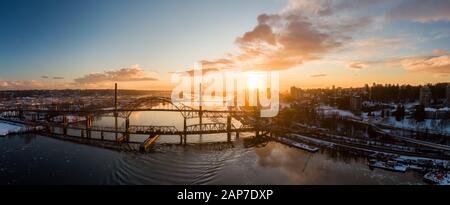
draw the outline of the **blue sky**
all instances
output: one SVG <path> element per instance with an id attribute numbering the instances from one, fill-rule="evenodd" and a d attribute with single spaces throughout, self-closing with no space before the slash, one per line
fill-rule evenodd
<path id="1" fill-rule="evenodd" d="M 295 85 L 302 87 L 345 86 L 355 86 L 373 82 L 388 83 L 420 83 L 449 81 L 450 65 L 446 51 L 450 51 L 450 17 L 438 7 L 448 8 L 449 1 L 433 1 L 428 4 L 413 0 L 407 1 L 379 1 L 345 4 L 346 0 L 329 2 L 325 0 L 307 2 L 300 0 L 164 0 L 159 1 L 143 0 L 39 0 L 20 0 L 16 1 L 2 1 L 0 9 L 0 80 L 4 89 L 78 87 L 102 87 L 112 82 L 96 83 L 95 77 L 107 71 L 119 71 L 124 68 L 135 68 L 114 74 L 114 80 L 119 80 L 120 75 L 147 75 L 159 79 L 139 84 L 126 79 L 124 85 L 140 89 L 169 88 L 170 72 L 189 68 L 195 61 L 229 58 L 234 61 L 247 54 L 249 45 L 267 50 L 264 39 L 257 37 L 246 42 L 236 43 L 236 39 L 246 35 L 260 35 L 253 29 L 260 25 L 256 19 L 262 14 L 272 14 L 281 17 L 274 21 L 285 25 L 308 21 L 301 29 L 310 29 L 312 34 L 323 35 L 327 38 L 309 40 L 292 48 L 301 50 L 284 49 L 305 37 L 302 33 L 289 33 L 289 28 L 272 22 L 270 26 L 276 39 L 277 51 L 250 58 L 250 62 L 260 61 L 282 72 L 284 87 Z M 336 41 L 340 43 L 315 46 L 316 40 Z M 328 15 L 318 15 L 318 10 L 328 8 L 334 13 Z M 356 26 L 363 17 L 371 18 L 367 24 Z M 289 13 L 302 18 L 294 22 L 287 18 Z M 278 56 L 275 64 L 268 64 L 264 58 L 272 58 Z M 439 66 L 428 68 L 430 59 L 433 63 L 439 60 Z M 280 62 L 286 58 L 296 59 L 295 63 Z M 76 82 L 89 82 L 85 79 L 95 79 L 89 85 Z M 285 44 L 287 37 L 296 41 Z M 319 79 L 312 75 L 323 74 Z M 101 76 L 104 81 L 108 81 L 106 76 Z M 64 79 L 52 79 L 60 76 Z M 438 49 L 443 52 L 432 52 Z M 131 79 L 142 79 L 132 76 Z M 227 53 L 233 53 L 230 58 Z"/>
<path id="2" fill-rule="evenodd" d="M 209 1 L 205 0 L 185 1 L 156 1 L 134 0 L 129 1 L 115 0 L 75 1 L 45 0 L 43 1 L 11 1 L 3 2 L 0 8 L 0 24 L 2 28 L 0 35 L 0 73 L 2 78 L 15 79 L 33 79 L 37 75 L 55 75 L 68 77 L 81 75 L 85 72 L 93 72 L 111 68 L 118 68 L 138 63 L 159 72 L 182 69 L 190 65 L 198 59 L 223 55 L 224 51 L 233 49 L 234 38 L 255 24 L 255 16 L 262 12 L 275 12 L 284 4 L 267 1 Z"/>

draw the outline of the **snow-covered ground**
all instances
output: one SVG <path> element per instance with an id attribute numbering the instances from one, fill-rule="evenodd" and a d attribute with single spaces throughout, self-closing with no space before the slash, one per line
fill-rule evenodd
<path id="1" fill-rule="evenodd" d="M 21 129 L 22 127 L 23 129 L 23 126 L 10 124 L 5 122 L 1 122 L 0 120 L 0 136 L 4 136 L 8 134 L 8 133 L 15 132 Z"/>
<path id="2" fill-rule="evenodd" d="M 359 118 L 351 112 L 346 110 L 337 109 L 337 108 L 325 105 L 322 105 L 317 108 L 319 113 L 323 113 L 326 116 L 336 116 L 347 117 L 351 117 L 357 119 Z"/>
<path id="3" fill-rule="evenodd" d="M 442 112 L 446 111 L 450 111 L 450 108 L 449 107 L 439 108 L 439 109 L 427 107 L 426 109 L 425 107 L 425 111 L 430 112 L 442 111 Z"/>
<path id="4" fill-rule="evenodd" d="M 421 131 L 427 131 L 434 133 L 440 133 L 450 135 L 450 120 L 432 119 L 426 119 L 422 122 L 418 122 L 414 119 L 403 119 L 402 121 L 398 121 L 393 117 L 387 117 L 383 118 L 379 117 L 367 117 L 363 116 L 364 120 L 371 123 L 388 125 L 391 126 L 405 129 Z"/>
<path id="5" fill-rule="evenodd" d="M 375 111 L 371 113 L 375 116 L 368 116 L 368 113 L 363 113 L 359 116 L 347 110 L 343 110 L 330 106 L 322 105 L 317 108 L 318 113 L 328 117 L 332 117 L 335 116 L 351 118 L 358 120 L 362 120 L 366 122 L 383 125 L 385 125 L 411 130 L 426 132 L 427 131 L 430 133 L 450 135 L 450 120 L 442 119 L 426 119 L 422 122 L 418 122 L 414 119 L 406 118 L 401 121 L 397 121 L 394 116 L 392 116 L 381 118 L 381 111 Z M 437 110 L 445 111 L 449 109 L 448 107 Z M 434 110 L 431 108 L 426 108 L 427 111 Z M 391 113 L 393 112 L 391 109 Z"/>
<path id="6" fill-rule="evenodd" d="M 430 172 L 426 174 L 425 173 L 424 179 L 425 179 L 435 184 L 440 185 L 450 185 L 450 172 L 446 171 L 438 171 L 436 172 Z"/>

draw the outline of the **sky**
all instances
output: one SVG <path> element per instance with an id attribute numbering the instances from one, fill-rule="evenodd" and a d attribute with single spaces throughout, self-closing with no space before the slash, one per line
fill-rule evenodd
<path id="1" fill-rule="evenodd" d="M 308 88 L 339 86 L 344 87 L 360 87 L 367 83 L 416 84 L 450 82 L 450 0 L 359 0 L 318 0 L 314 1 L 298 0 L 74 0 L 4 0 L 0 8 L 0 90 L 21 89 L 112 88 L 115 81 L 124 89 L 172 89 L 175 85 L 169 81 L 174 72 L 190 70 L 196 62 L 201 62 L 204 67 L 219 69 L 238 68 L 245 71 L 280 71 L 280 85 L 283 90 L 293 86 Z"/>

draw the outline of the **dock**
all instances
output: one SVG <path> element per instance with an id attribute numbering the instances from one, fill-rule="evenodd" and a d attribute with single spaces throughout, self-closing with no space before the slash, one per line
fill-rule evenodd
<path id="1" fill-rule="evenodd" d="M 295 141 L 290 139 L 281 137 L 277 137 L 276 140 L 281 143 L 286 145 L 295 147 L 306 151 L 314 153 L 315 152 L 319 151 L 319 148 L 314 147 L 301 143 Z"/>

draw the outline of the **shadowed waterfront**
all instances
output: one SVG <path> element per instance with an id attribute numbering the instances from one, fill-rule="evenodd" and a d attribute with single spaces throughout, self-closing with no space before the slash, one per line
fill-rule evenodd
<path id="1" fill-rule="evenodd" d="M 37 135 L 15 135 L 0 139 L 1 162 L 0 179 L 1 184 L 422 184 L 422 176 L 414 172 L 398 173 L 381 170 L 370 170 L 364 158 L 357 157 L 336 152 L 329 151 L 313 154 L 273 142 L 269 142 L 266 146 L 245 148 L 240 141 L 235 142 L 233 147 L 194 144 L 185 146 L 160 144 L 156 146 L 154 151 L 145 154 L 140 153 L 120 152 L 59 140 Z"/>

